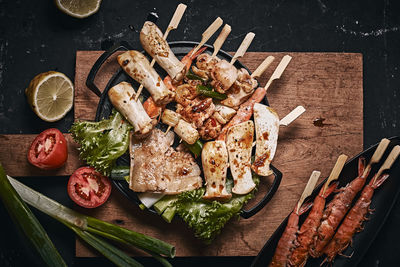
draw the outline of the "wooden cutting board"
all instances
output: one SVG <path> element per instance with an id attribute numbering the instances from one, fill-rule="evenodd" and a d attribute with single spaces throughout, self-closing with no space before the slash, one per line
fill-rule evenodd
<path id="1" fill-rule="evenodd" d="M 334 53 L 289 53 L 293 58 L 281 79 L 273 83 L 267 94 L 271 106 L 277 111 L 281 118 L 298 105 L 303 105 L 307 111 L 289 127 L 280 129 L 278 148 L 273 164 L 284 174 L 281 185 L 271 202 L 261 211 L 250 219 L 233 220 L 226 225 L 222 232 L 211 245 L 205 245 L 194 237 L 192 232 L 181 219 L 175 218 L 171 224 L 165 223 L 161 217 L 142 211 L 122 195 L 118 190 L 114 189 L 110 198 L 102 207 L 92 210 L 75 208 L 81 212 L 161 239 L 176 245 L 177 256 L 255 256 L 276 228 L 292 209 L 300 196 L 308 178 L 313 170 L 321 170 L 321 179 L 327 177 L 339 154 L 344 153 L 351 157 L 355 155 L 363 149 L 363 113 L 362 54 Z M 85 87 L 86 75 L 102 51 L 78 51 L 76 58 L 75 91 L 75 120 L 93 120 L 99 98 Z M 0 137 L 1 151 L 9 151 L 11 155 L 15 155 L 16 162 L 25 162 L 22 169 L 16 164 L 4 166 L 10 175 L 28 175 L 36 170 L 26 165 L 25 153 L 15 147 L 16 142 L 27 142 L 34 136 L 4 135 Z M 241 61 L 251 70 L 255 69 L 267 55 L 273 55 L 276 59 L 270 67 L 259 80 L 260 84 L 264 85 L 285 53 L 248 52 Z M 99 73 L 95 83 L 102 90 L 112 75 L 118 68 L 115 57 L 108 60 Z M 76 150 L 72 147 L 67 167 L 57 172 L 57 175 L 69 175 L 75 167 L 81 165 L 76 156 Z M 81 257 L 99 256 L 77 239 L 76 248 L 76 256 Z M 262 178 L 257 196 L 261 197 L 269 187 L 271 178 Z M 312 122 L 318 118 L 324 118 L 327 125 L 323 127 L 315 127 Z M 8 156 L 5 152 L 0 158 L 3 163 Z M 131 255 L 144 255 L 138 251 L 131 251 Z"/>

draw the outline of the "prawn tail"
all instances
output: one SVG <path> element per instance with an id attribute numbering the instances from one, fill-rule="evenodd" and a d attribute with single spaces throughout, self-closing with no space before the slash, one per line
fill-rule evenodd
<path id="1" fill-rule="evenodd" d="M 373 189 L 375 189 L 382 185 L 382 183 L 384 183 L 389 176 L 389 174 L 382 174 L 384 175 L 380 175 L 376 180 L 375 177 L 371 180 L 372 184 L 373 185 L 371 185 Z"/>
<path id="2" fill-rule="evenodd" d="M 321 193 L 321 197 L 326 198 L 332 193 L 337 191 L 337 187 L 339 183 L 336 181 L 337 182 L 332 182 L 329 186 L 322 195 L 322 191 Z M 320 189 L 323 190 L 323 189 L 324 188 Z"/>
<path id="3" fill-rule="evenodd" d="M 360 157 L 358 163 L 358 176 L 361 177 L 365 169 L 366 163 L 366 161 L 364 157 Z M 366 178 L 368 176 L 369 172 L 366 174 Z"/>
<path id="4" fill-rule="evenodd" d="M 298 214 L 300 215 L 306 212 L 313 206 L 313 202 L 311 201 L 306 201 L 308 202 L 303 203 L 299 210 Z"/>
<path id="5" fill-rule="evenodd" d="M 208 47 L 203 47 L 199 49 L 196 53 L 192 54 L 193 49 L 187 54 L 189 55 L 190 53 L 190 58 L 192 61 L 197 58 L 197 56 L 203 53 L 207 48 Z"/>

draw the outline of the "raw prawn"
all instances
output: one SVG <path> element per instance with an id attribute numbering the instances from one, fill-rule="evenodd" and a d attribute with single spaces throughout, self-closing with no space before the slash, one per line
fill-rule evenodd
<path id="1" fill-rule="evenodd" d="M 369 218 L 365 216 L 373 211 L 370 208 L 371 200 L 374 194 L 374 190 L 380 186 L 389 176 L 388 174 L 384 174 L 377 179 L 373 178 L 367 186 L 363 190 L 359 198 L 356 203 L 346 216 L 333 238 L 325 248 L 323 252 L 327 255 L 324 262 L 332 262 L 337 254 L 342 255 L 341 253 L 351 244 L 352 238 L 355 233 L 363 230 L 362 223 Z"/>
<path id="2" fill-rule="evenodd" d="M 295 247 L 296 245 L 295 243 L 299 227 L 298 228 L 299 216 L 304 213 L 312 206 L 312 202 L 306 202 L 301 208 L 297 214 L 296 211 L 297 206 L 290 215 L 288 219 L 287 225 L 278 243 L 272 260 L 269 266 L 272 267 L 285 266 L 289 263 L 291 252 Z"/>
<path id="3" fill-rule="evenodd" d="M 321 257 L 324 248 L 332 238 L 337 228 L 349 209 L 353 200 L 358 192 L 362 189 L 366 181 L 366 177 L 368 177 L 369 171 L 368 171 L 363 175 L 364 170 L 365 166 L 365 159 L 360 156 L 358 164 L 358 177 L 356 178 L 345 187 L 339 189 L 339 193 L 335 195 L 333 200 L 328 204 L 323 214 L 321 224 L 318 229 L 316 238 L 313 244 L 311 245 L 310 254 L 313 257 Z"/>
<path id="4" fill-rule="evenodd" d="M 317 230 L 320 223 L 325 206 L 326 198 L 336 189 L 337 183 L 334 183 L 323 193 L 324 187 L 322 187 L 318 195 L 314 198 L 313 206 L 308 216 L 304 222 L 301 226 L 297 238 L 296 247 L 293 251 L 290 257 L 289 264 L 292 266 L 303 266 L 306 262 L 308 257 L 310 245 L 312 244 L 317 233 Z"/>
<path id="5" fill-rule="evenodd" d="M 155 118 L 161 114 L 164 107 L 165 106 L 157 106 L 152 97 L 150 97 L 143 103 L 143 107 L 144 107 L 146 112 L 151 118 Z M 181 59 L 181 62 L 185 64 L 187 70 L 189 70 L 190 66 L 191 66 L 194 59 L 204 51 L 208 47 L 202 47 L 204 48 L 200 48 L 197 52 L 192 55 L 192 51 L 196 48 L 194 48 L 187 54 Z M 173 84 L 172 81 L 171 77 L 167 75 L 164 79 L 163 81 L 166 87 L 171 91 L 175 92 L 176 90 L 176 85 Z"/>

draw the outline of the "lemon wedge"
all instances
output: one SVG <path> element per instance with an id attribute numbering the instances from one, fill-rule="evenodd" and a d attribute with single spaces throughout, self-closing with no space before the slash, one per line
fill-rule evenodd
<path id="1" fill-rule="evenodd" d="M 62 12 L 74 17 L 79 18 L 85 18 L 95 13 L 99 10 L 101 2 L 101 0 L 55 0 L 55 2 L 57 6 Z"/>
<path id="2" fill-rule="evenodd" d="M 39 74 L 33 78 L 25 92 L 28 102 L 35 113 L 44 121 L 51 122 L 57 121 L 64 117 L 71 109 L 73 105 L 74 93 L 74 88 L 70 79 L 62 73 L 53 71 L 43 73 Z"/>

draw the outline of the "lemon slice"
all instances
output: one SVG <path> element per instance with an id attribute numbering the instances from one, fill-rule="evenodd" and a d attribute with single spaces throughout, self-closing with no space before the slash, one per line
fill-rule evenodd
<path id="1" fill-rule="evenodd" d="M 70 111 L 73 105 L 74 91 L 73 85 L 70 79 L 62 73 L 53 71 L 49 71 L 38 75 L 33 78 L 25 92 L 29 103 L 34 112 L 42 119 L 48 122 L 53 122 L 61 119 Z"/>
<path id="2" fill-rule="evenodd" d="M 97 12 L 99 9 L 101 2 L 101 0 L 55 0 L 57 7 L 63 12 L 71 16 L 78 18 L 85 18 Z"/>

